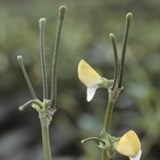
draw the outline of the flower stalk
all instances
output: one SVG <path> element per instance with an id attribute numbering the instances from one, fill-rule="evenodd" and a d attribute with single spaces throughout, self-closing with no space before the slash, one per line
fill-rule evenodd
<path id="1" fill-rule="evenodd" d="M 49 98 L 48 93 L 48 88 L 47 73 L 46 68 L 45 49 L 45 44 L 44 40 L 45 34 L 45 29 L 46 19 L 42 17 L 39 21 L 40 35 L 40 49 L 41 67 L 42 73 L 43 93 L 43 99 L 42 101 L 38 99 L 33 88 L 30 80 L 24 66 L 22 56 L 18 55 L 17 60 L 18 60 L 24 76 L 27 83 L 33 99 L 30 100 L 25 103 L 19 107 L 19 110 L 22 111 L 27 107 L 30 106 L 35 109 L 38 113 L 41 126 L 42 140 L 43 150 L 43 154 L 44 160 L 52 160 L 50 142 L 49 130 L 49 126 L 52 120 L 52 116 L 53 116 L 56 110 L 56 108 L 50 108 L 52 107 L 52 103 L 54 100 L 54 106 L 56 106 L 57 86 L 57 72 L 58 50 L 62 26 L 63 21 L 66 8 L 65 6 L 61 6 L 59 9 L 59 17 L 55 44 L 52 67 L 51 80 L 51 94 Z"/>
<path id="2" fill-rule="evenodd" d="M 115 103 L 119 95 L 123 88 L 122 84 L 125 55 L 128 35 L 130 23 L 132 15 L 133 14 L 129 13 L 126 16 L 126 24 L 124 38 L 124 43 L 123 43 L 121 59 L 120 65 L 120 69 L 119 70 L 118 60 L 118 56 L 116 42 L 114 34 L 112 33 L 109 35 L 112 42 L 115 61 L 114 66 L 115 64 L 114 72 L 114 76 L 113 80 L 109 80 L 105 78 L 100 76 L 88 63 L 83 60 L 80 61 L 78 67 L 78 76 L 80 80 L 87 88 L 87 101 L 91 101 L 95 94 L 95 93 L 98 88 L 104 88 L 108 90 L 108 101 L 107 106 L 103 127 L 101 132 L 100 137 L 90 137 L 81 141 L 83 143 L 91 140 L 98 141 L 99 143 L 98 147 L 102 149 L 101 158 L 101 160 L 114 160 L 115 151 L 117 151 L 116 146 L 120 140 L 120 138 L 117 138 L 113 137 L 109 134 L 111 125 L 112 115 Z M 141 153 L 141 149 L 140 151 L 139 153 L 133 151 L 136 150 L 134 149 L 138 150 L 141 148 L 136 146 L 134 143 L 128 143 L 126 146 L 123 142 L 119 144 L 123 144 L 120 148 L 124 148 L 129 146 L 131 147 L 131 151 L 135 157 L 130 157 L 130 155 L 125 154 L 132 160 L 138 160 L 133 158 L 137 157 L 140 157 Z M 118 152 L 122 154 L 124 153 L 122 152 Z M 133 135 L 136 137 L 136 134 Z M 132 142 L 132 140 L 129 141 Z M 133 138 L 128 138 L 131 139 Z"/>
<path id="3" fill-rule="evenodd" d="M 102 131 L 109 132 L 112 118 L 112 116 L 114 105 L 120 93 L 123 88 L 122 86 L 123 76 L 124 65 L 126 49 L 128 37 L 129 29 L 132 17 L 132 13 L 128 13 L 126 16 L 126 22 L 123 41 L 122 53 L 121 58 L 120 69 L 118 72 L 118 56 L 116 44 L 114 33 L 113 35 L 111 32 L 110 37 L 110 38 L 112 42 L 114 54 L 115 60 L 114 80 L 113 86 L 112 87 L 108 89 L 108 102 L 105 116 L 104 121 L 104 125 Z M 112 156 L 110 157 L 106 150 L 102 149 L 101 160 L 112 160 L 113 158 Z M 117 77 L 118 79 L 118 85 L 117 82 Z M 119 76 L 118 78 L 118 74 L 119 72 Z"/>
<path id="4" fill-rule="evenodd" d="M 44 160 L 52 160 L 51 153 L 50 143 L 49 128 L 50 121 L 47 116 L 45 111 L 43 114 L 43 112 L 41 113 L 39 113 L 39 117 L 41 125 L 42 138 L 43 150 L 43 154 Z"/>

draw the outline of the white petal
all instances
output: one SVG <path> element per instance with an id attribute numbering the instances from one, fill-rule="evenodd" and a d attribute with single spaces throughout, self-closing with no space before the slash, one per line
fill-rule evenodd
<path id="1" fill-rule="evenodd" d="M 141 149 L 135 157 L 130 157 L 129 156 L 130 160 L 140 160 L 140 158 L 142 153 Z"/>
<path id="2" fill-rule="evenodd" d="M 88 102 L 91 101 L 94 96 L 96 91 L 98 87 L 99 86 L 94 86 L 96 87 L 87 87 L 87 100 Z"/>

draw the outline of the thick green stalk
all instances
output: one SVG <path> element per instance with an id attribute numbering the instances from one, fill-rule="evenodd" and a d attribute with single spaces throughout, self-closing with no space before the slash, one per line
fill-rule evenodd
<path id="1" fill-rule="evenodd" d="M 111 122 L 112 114 L 115 101 L 116 100 L 114 100 L 112 95 L 109 95 L 109 98 L 106 112 L 104 123 L 104 128 L 106 131 L 107 133 L 109 131 Z"/>
<path id="2" fill-rule="evenodd" d="M 108 160 L 107 155 L 106 149 L 105 151 L 103 148 L 101 155 L 101 159 L 104 160 Z"/>
<path id="3" fill-rule="evenodd" d="M 47 114 L 43 114 L 39 113 L 40 122 L 41 122 L 42 138 L 43 150 L 43 154 L 44 160 L 52 160 L 51 153 L 50 143 L 49 130 L 49 126 L 50 122 L 46 115 Z"/>
<path id="4" fill-rule="evenodd" d="M 115 101 L 114 96 L 112 93 L 112 92 L 113 91 L 109 92 L 109 98 L 107 106 L 107 110 L 106 111 L 104 123 L 103 130 L 106 130 L 104 131 L 109 132 L 111 121 L 113 109 Z M 101 157 L 102 160 L 109 160 L 109 157 L 108 159 L 106 150 L 102 150 Z"/>

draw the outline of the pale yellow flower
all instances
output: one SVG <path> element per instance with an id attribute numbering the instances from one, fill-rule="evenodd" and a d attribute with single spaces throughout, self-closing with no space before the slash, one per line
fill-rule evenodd
<path id="1" fill-rule="evenodd" d="M 117 145 L 116 146 L 116 150 L 121 154 L 129 157 L 130 159 L 131 160 L 139 160 L 141 156 L 142 151 L 141 150 L 141 144 L 138 137 L 134 131 L 130 130 L 121 137 Z"/>
<path id="2" fill-rule="evenodd" d="M 87 62 L 83 60 L 82 59 L 79 63 L 78 68 L 78 76 L 81 81 L 87 88 L 87 101 L 93 100 L 91 99 L 93 98 L 98 87 L 98 84 L 102 83 L 101 82 L 101 77 Z"/>
<path id="3" fill-rule="evenodd" d="M 80 80 L 81 80 L 84 85 L 86 85 L 86 87 L 92 87 L 96 85 L 101 82 L 100 79 L 101 78 L 99 74 L 86 62 L 86 61 L 82 60 L 79 62 L 78 69 L 78 76 Z"/>

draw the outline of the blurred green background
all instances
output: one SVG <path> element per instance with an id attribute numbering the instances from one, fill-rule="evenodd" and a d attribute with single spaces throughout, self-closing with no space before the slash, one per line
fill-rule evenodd
<path id="1" fill-rule="evenodd" d="M 53 119 L 51 127 L 52 152 L 56 159 L 74 159 L 93 160 L 99 159 L 100 150 L 97 148 L 97 144 L 91 142 L 81 145 L 80 141 L 86 137 L 99 135 L 103 123 L 103 119 L 107 103 L 107 93 L 105 89 L 98 90 L 93 100 L 89 103 L 86 102 L 86 87 L 77 79 L 77 66 L 80 59 L 84 59 L 96 69 L 102 75 L 107 78 L 112 78 L 114 66 L 112 46 L 108 36 L 111 31 L 116 35 L 119 52 L 121 52 L 123 32 L 125 21 L 125 13 L 132 12 L 134 16 L 130 32 L 127 50 L 125 75 L 124 82 L 124 90 L 120 96 L 116 104 L 113 117 L 111 133 L 116 136 L 120 136 L 130 129 L 134 129 L 139 136 L 142 142 L 142 149 L 143 153 L 142 160 L 160 160 L 160 103 L 159 99 L 160 91 L 160 21 L 160 0 L 147 1 L 143 0 L 98 0 L 84 0 L 80 1 L 72 0 L 47 0 L 43 1 L 37 0 L 1 0 L 0 3 L 0 147 L 0 160 L 26 160 L 30 159 L 38 160 L 42 160 L 41 136 L 39 122 L 37 114 L 33 109 L 29 108 L 22 112 L 18 112 L 18 106 L 32 98 L 30 94 L 20 68 L 16 59 L 17 55 L 21 54 L 24 59 L 25 66 L 36 91 L 40 98 L 42 97 L 42 87 L 39 51 L 39 18 L 44 17 L 47 19 L 45 40 L 48 72 L 48 76 L 50 76 L 50 70 L 52 52 L 57 22 L 57 16 L 59 5 L 66 5 L 68 9 L 66 14 L 61 38 L 59 63 L 58 78 L 58 110 Z M 119 155 L 117 159 L 129 159 Z"/>

